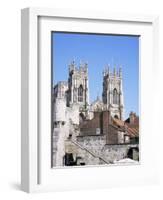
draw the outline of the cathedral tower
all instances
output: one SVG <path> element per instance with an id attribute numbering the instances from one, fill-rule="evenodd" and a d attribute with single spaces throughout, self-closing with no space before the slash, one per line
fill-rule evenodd
<path id="1" fill-rule="evenodd" d="M 69 70 L 68 87 L 68 106 L 69 106 L 73 104 L 78 104 L 80 108 L 80 110 L 87 110 L 89 103 L 89 97 L 88 80 L 88 68 L 87 63 L 80 63 L 80 64 L 79 68 L 77 68 L 74 61 L 69 65 Z"/>
<path id="2" fill-rule="evenodd" d="M 109 69 L 110 68 L 108 68 L 104 70 L 103 75 L 103 92 L 102 96 L 104 105 L 105 105 L 106 109 L 110 111 L 112 117 L 115 117 L 119 119 L 123 120 L 124 108 L 123 95 L 122 78 L 122 72 L 121 67 L 117 72 L 115 68 L 114 69 L 112 74 Z"/>

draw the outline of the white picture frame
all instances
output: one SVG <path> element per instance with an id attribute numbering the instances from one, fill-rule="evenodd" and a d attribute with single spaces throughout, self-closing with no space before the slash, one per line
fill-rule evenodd
<path id="1" fill-rule="evenodd" d="M 157 146 L 159 130 L 157 126 L 157 120 L 154 118 L 157 96 L 152 96 L 149 89 L 157 88 L 158 56 L 158 16 L 143 16 L 97 12 L 95 13 L 70 10 L 58 10 L 43 8 L 26 8 L 22 10 L 21 32 L 22 37 L 21 62 L 22 70 L 21 75 L 22 79 L 21 84 L 22 111 L 21 136 L 21 184 L 22 190 L 27 192 L 48 191 L 54 191 L 76 189 L 87 189 L 104 188 L 118 186 L 134 185 L 153 184 L 158 183 L 159 178 L 158 169 L 158 161 Z M 141 138 L 141 160 L 140 165 L 130 166 L 116 166 L 92 167 L 65 169 L 52 169 L 50 163 L 50 135 L 45 136 L 45 132 L 50 133 L 50 95 L 51 81 L 50 36 L 50 32 L 55 30 L 59 31 L 84 32 L 83 27 L 88 32 L 136 35 L 141 35 L 140 64 L 140 102 Z M 151 117 L 148 115 L 152 113 Z M 48 107 L 46 110 L 45 105 Z"/>

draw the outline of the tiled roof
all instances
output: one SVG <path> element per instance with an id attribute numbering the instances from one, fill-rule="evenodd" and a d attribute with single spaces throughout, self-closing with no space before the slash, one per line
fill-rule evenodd
<path id="1" fill-rule="evenodd" d="M 139 135 L 139 128 L 138 127 L 132 128 L 128 127 L 127 130 L 127 134 L 131 137 L 138 137 Z"/>
<path id="2" fill-rule="evenodd" d="M 127 132 L 127 134 L 131 137 L 138 137 L 139 135 L 139 126 L 136 124 L 130 125 L 129 123 L 125 123 L 125 122 L 119 119 L 115 118 L 113 118 L 113 124 L 117 126 L 118 126 L 118 127 L 123 129 L 124 128 Z"/>
<path id="3" fill-rule="evenodd" d="M 113 124 L 114 124 L 121 127 L 125 125 L 124 121 L 121 120 L 116 118 L 113 118 Z"/>

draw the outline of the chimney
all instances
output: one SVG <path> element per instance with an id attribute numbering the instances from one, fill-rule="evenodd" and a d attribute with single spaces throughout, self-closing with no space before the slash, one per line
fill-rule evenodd
<path id="1" fill-rule="evenodd" d="M 131 111 L 129 115 L 130 123 L 130 124 L 134 124 L 136 116 L 136 113 L 135 113 Z"/>
<path id="2" fill-rule="evenodd" d="M 103 111 L 102 114 L 103 114 L 102 118 L 103 118 L 102 122 L 103 134 L 107 134 L 108 132 L 108 130 L 110 122 L 111 118 L 110 120 L 111 117 L 109 111 Z"/>

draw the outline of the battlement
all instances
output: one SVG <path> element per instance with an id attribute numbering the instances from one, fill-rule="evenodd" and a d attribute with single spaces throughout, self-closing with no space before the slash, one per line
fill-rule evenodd
<path id="1" fill-rule="evenodd" d="M 87 74 L 88 72 L 88 63 L 86 62 L 80 62 L 79 66 L 76 65 L 75 61 L 72 61 L 69 66 L 69 73 L 73 73 L 71 72 L 76 73 L 83 73 Z"/>
<path id="2" fill-rule="evenodd" d="M 66 81 L 59 81 L 54 87 L 55 89 L 55 87 L 68 86 L 68 82 Z"/>
<path id="3" fill-rule="evenodd" d="M 107 66 L 103 71 L 103 77 L 117 77 L 122 78 L 122 68 L 120 67 L 117 69 L 114 67 L 112 71 L 110 70 L 110 66 Z"/>
<path id="4" fill-rule="evenodd" d="M 68 82 L 66 81 L 59 81 L 54 87 L 54 97 L 57 98 L 66 98 L 66 92 L 68 89 Z"/>

